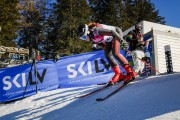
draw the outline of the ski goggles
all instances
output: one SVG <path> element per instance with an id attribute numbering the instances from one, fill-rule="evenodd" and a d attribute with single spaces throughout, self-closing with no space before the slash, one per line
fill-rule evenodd
<path id="1" fill-rule="evenodd" d="M 87 38 L 88 30 L 88 25 L 86 23 L 82 29 L 82 31 L 79 35 L 79 39 L 84 40 L 88 39 Z"/>

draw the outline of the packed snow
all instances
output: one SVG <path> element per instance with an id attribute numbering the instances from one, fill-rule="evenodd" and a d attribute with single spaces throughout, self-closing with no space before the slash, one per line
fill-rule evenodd
<path id="1" fill-rule="evenodd" d="M 0 109 L 1 113 L 0 116 L 0 120 L 32 120 L 30 119 L 41 120 L 142 120 L 146 119 L 151 120 L 180 120 L 180 73 L 175 73 L 173 74 L 154 76 L 134 81 L 131 84 L 106 100 L 101 102 L 97 102 L 96 98 L 102 97 L 109 93 L 118 87 L 118 85 L 112 87 L 108 89 L 102 91 L 90 96 L 80 99 L 76 98 L 76 97 L 89 92 L 96 89 L 102 86 L 91 86 L 71 88 L 64 88 L 51 91 L 47 92 L 39 92 L 35 95 L 27 98 L 5 104 L 0 104 Z"/>

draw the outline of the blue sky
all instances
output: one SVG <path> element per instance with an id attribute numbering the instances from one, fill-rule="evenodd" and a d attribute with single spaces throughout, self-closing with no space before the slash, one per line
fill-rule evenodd
<path id="1" fill-rule="evenodd" d="M 159 14 L 160 16 L 165 17 L 166 25 L 174 27 L 180 28 L 180 0 L 151 0 L 155 5 L 156 10 L 159 10 Z"/>

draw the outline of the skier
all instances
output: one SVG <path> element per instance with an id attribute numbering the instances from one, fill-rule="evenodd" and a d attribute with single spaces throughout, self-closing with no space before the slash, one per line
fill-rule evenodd
<path id="1" fill-rule="evenodd" d="M 135 78 L 135 73 L 130 66 L 127 60 L 124 56 L 119 53 L 121 40 L 122 41 L 123 41 L 125 46 L 127 46 L 127 42 L 122 38 L 123 36 L 122 30 L 120 28 L 113 26 L 92 22 L 87 25 L 81 25 L 78 27 L 77 34 L 80 39 L 84 39 L 86 35 L 86 40 L 88 41 L 92 40 L 95 43 L 99 44 L 103 47 L 105 55 L 106 58 L 111 66 L 111 67 L 114 72 L 115 73 L 113 77 L 108 83 L 108 85 L 113 85 L 117 82 L 123 79 L 125 82 L 129 82 L 130 80 Z M 127 75 L 123 75 L 117 62 L 114 58 L 116 58 L 126 71 Z"/>
<path id="2" fill-rule="evenodd" d="M 144 52 L 144 48 L 148 43 L 148 41 L 145 42 L 143 38 L 143 34 L 141 33 L 142 27 L 142 25 L 140 24 L 136 24 L 135 26 L 135 30 L 130 31 L 127 36 L 126 41 L 130 43 L 130 50 L 132 54 L 133 63 L 134 63 L 133 69 L 135 72 L 135 74 L 138 74 L 142 72 L 145 66 L 144 62 L 143 62 L 139 59 L 143 59 L 145 55 Z"/>

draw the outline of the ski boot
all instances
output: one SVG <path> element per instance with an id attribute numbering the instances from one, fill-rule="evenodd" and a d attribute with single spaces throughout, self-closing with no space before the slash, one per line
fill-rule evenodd
<path id="1" fill-rule="evenodd" d="M 133 72 L 133 69 L 129 66 L 131 65 L 127 64 L 122 67 L 125 69 L 125 70 L 127 74 L 124 79 L 125 83 L 126 83 L 130 82 L 136 78 L 137 74 L 134 70 Z"/>
<path id="2" fill-rule="evenodd" d="M 116 66 L 111 69 L 115 72 L 113 73 L 115 73 L 113 77 L 108 83 L 107 85 L 110 86 L 115 84 L 124 78 L 123 77 L 123 76 L 120 70 L 119 66 Z"/>

